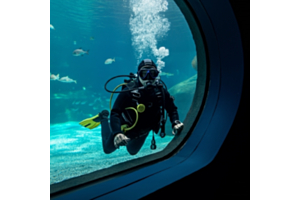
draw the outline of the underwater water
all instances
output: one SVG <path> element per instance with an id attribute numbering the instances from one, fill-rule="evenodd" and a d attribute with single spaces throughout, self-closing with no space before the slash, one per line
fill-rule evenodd
<path id="1" fill-rule="evenodd" d="M 191 64 L 196 54 L 196 49 L 191 32 L 183 15 L 173 0 L 95 0 L 87 1 L 83 0 L 69 1 L 50 0 L 50 7 L 50 152 L 50 184 L 56 183 L 101 169 L 132 159 L 155 153 L 164 149 L 172 139 L 169 121 L 166 125 L 167 136 L 163 138 L 155 134 L 157 150 L 150 150 L 152 132 L 148 137 L 140 152 L 134 156 L 129 155 L 124 146 L 111 154 L 105 154 L 102 149 L 101 126 L 92 130 L 82 127 L 78 122 L 95 115 L 105 109 L 109 110 L 110 94 L 103 88 L 106 81 L 114 76 L 121 75 L 126 75 L 137 72 L 137 64 L 147 57 L 153 60 L 161 71 L 161 78 L 166 84 L 171 95 L 175 97 L 175 103 L 178 108 L 180 120 L 184 120 L 191 104 L 195 89 L 197 72 Z M 118 85 L 124 82 L 124 78 L 118 78 L 108 83 L 108 89 L 112 90 Z M 82 49 L 83 54 L 78 56 L 73 55 L 75 49 Z M 117 95 L 115 93 L 112 104 Z"/>

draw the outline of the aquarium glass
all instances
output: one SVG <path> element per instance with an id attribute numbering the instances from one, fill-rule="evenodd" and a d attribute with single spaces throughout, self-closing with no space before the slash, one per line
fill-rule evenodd
<path id="1" fill-rule="evenodd" d="M 107 92 L 104 88 L 105 83 L 111 78 L 118 75 L 129 75 L 129 73 L 137 73 L 137 66 L 144 58 L 150 58 L 157 64 L 162 79 L 165 83 L 171 95 L 175 97 L 175 103 L 178 108 L 179 118 L 183 122 L 189 110 L 194 96 L 197 78 L 197 72 L 196 49 L 194 40 L 187 22 L 175 2 L 171 0 L 88 0 L 50 0 L 50 7 L 50 184 L 58 183 L 65 180 L 110 167 L 119 163 L 162 151 L 166 146 L 173 139 L 171 125 L 168 118 L 166 129 L 167 136 L 163 138 L 154 133 L 157 147 L 156 151 L 150 148 L 153 133 L 150 133 L 139 153 L 133 156 L 126 151 L 126 147 L 121 147 L 111 154 L 105 154 L 103 151 L 101 135 L 101 125 L 91 130 L 79 125 L 80 121 L 94 116 L 103 110 L 109 110 L 110 97 L 111 93 Z M 117 85 L 124 83 L 124 78 L 118 78 L 113 80 L 106 86 L 112 91 Z M 118 94 L 113 94 L 112 105 L 116 98 Z"/>

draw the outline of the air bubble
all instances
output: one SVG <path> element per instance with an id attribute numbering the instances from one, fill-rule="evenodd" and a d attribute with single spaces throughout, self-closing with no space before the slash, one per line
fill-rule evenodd
<path id="1" fill-rule="evenodd" d="M 132 36 L 132 44 L 135 50 L 137 61 L 138 64 L 142 59 L 147 58 L 155 57 L 157 61 L 156 62 L 159 71 L 165 66 L 165 62 L 161 60 L 169 54 L 169 50 L 164 47 L 157 48 L 157 39 L 164 37 L 170 29 L 170 23 L 167 18 L 165 18 L 162 12 L 168 11 L 168 2 L 165 0 L 130 0 L 130 7 L 133 13 L 130 18 L 130 28 Z"/>

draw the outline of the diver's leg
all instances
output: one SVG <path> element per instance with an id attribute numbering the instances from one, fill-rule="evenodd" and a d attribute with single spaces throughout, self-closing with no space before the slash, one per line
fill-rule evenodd
<path id="1" fill-rule="evenodd" d="M 114 137 L 111 130 L 110 124 L 108 122 L 108 117 L 103 117 L 103 119 L 101 121 L 101 127 L 102 143 L 104 152 L 107 154 L 111 153 L 116 150 L 116 147 L 114 145 Z M 102 111 L 101 114 L 104 113 L 105 116 L 106 114 L 106 112 Z"/>
<path id="2" fill-rule="evenodd" d="M 136 139 L 134 139 L 130 140 L 127 146 L 125 147 L 127 147 L 127 151 L 132 155 L 133 155 L 137 154 L 143 145 L 148 135 L 149 134 L 146 134 Z"/>

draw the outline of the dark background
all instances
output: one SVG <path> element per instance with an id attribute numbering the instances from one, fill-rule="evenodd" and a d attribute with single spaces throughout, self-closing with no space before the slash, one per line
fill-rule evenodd
<path id="1" fill-rule="evenodd" d="M 210 164 L 198 171 L 151 194 L 141 199 L 159 199 L 164 197 L 177 199 L 179 198 L 190 199 L 250 199 L 250 1 L 229 0 L 236 17 L 240 29 L 242 40 L 244 55 L 244 79 L 241 100 L 234 122 L 227 136 L 216 157 Z"/>

